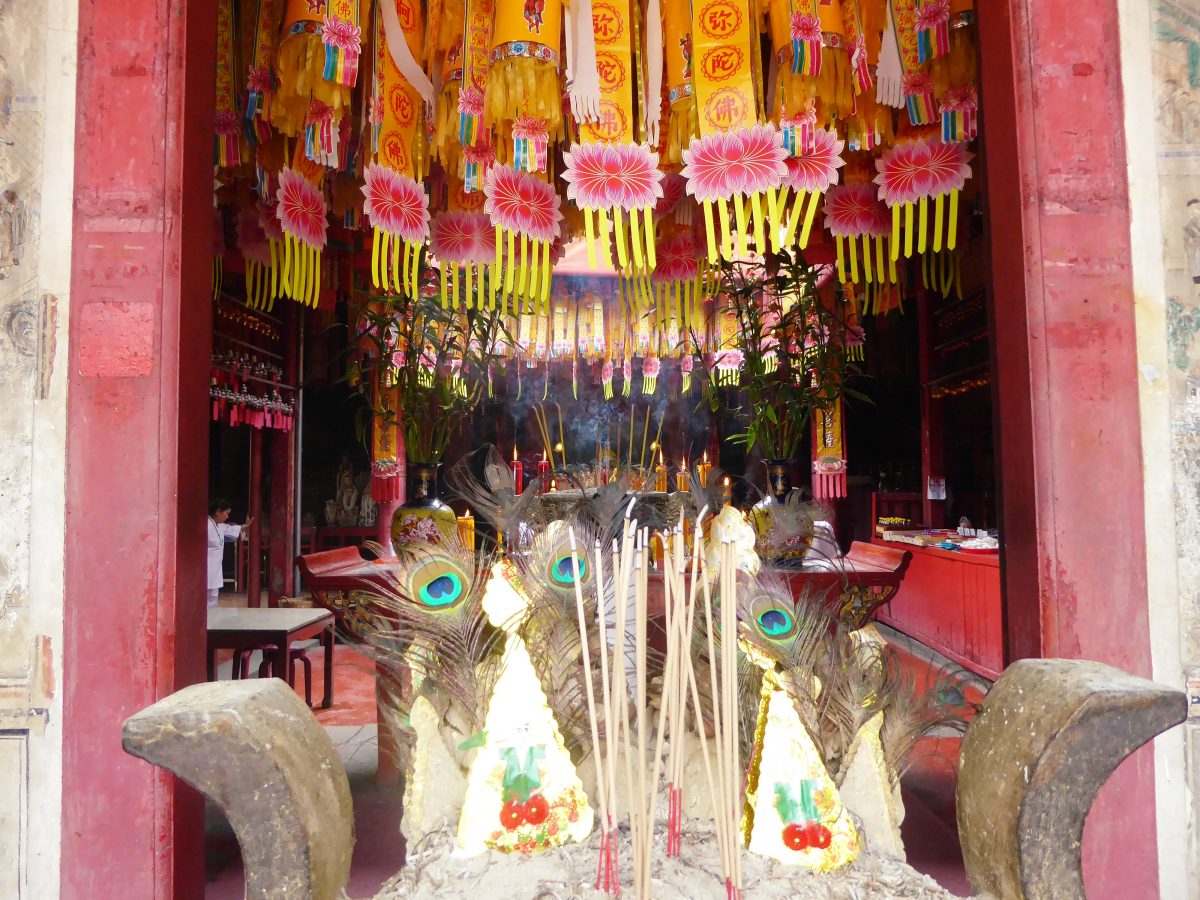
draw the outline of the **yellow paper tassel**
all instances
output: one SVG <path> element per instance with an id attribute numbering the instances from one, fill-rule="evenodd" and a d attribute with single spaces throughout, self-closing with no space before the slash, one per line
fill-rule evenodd
<path id="1" fill-rule="evenodd" d="M 729 207 L 727 201 L 723 198 L 718 200 L 718 211 L 721 228 L 721 255 L 724 259 L 729 260 L 733 258 L 732 238 Z"/>
<path id="2" fill-rule="evenodd" d="M 447 310 L 449 306 L 448 285 L 448 263 L 444 261 L 440 261 L 440 288 L 441 306 L 443 310 Z"/>
<path id="3" fill-rule="evenodd" d="M 815 216 L 822 194 L 820 191 L 813 191 L 810 195 L 802 232 L 800 238 L 800 245 L 801 249 L 806 248 L 808 243 Z"/>
<path id="4" fill-rule="evenodd" d="M 458 273 L 458 266 L 451 263 L 450 267 L 451 303 L 451 307 L 456 310 L 459 308 L 459 296 Z"/>
<path id="5" fill-rule="evenodd" d="M 272 300 L 277 299 L 279 286 L 278 279 L 279 257 L 279 250 L 277 241 L 273 239 L 269 239 L 269 245 L 271 265 L 271 285 L 270 289 Z"/>
<path id="6" fill-rule="evenodd" d="M 901 204 L 896 204 L 892 206 L 892 230 L 890 252 L 891 250 L 890 259 L 894 263 L 898 258 L 900 247 L 901 217 Z"/>
<path id="7" fill-rule="evenodd" d="M 779 192 L 773 187 L 769 187 L 766 193 L 768 226 L 770 230 L 770 243 L 772 251 L 778 253 L 780 248 L 779 197 Z"/>
<path id="8" fill-rule="evenodd" d="M 878 274 L 879 281 L 883 283 L 885 270 L 884 259 L 884 243 L 883 236 L 877 235 L 874 239 L 874 244 L 876 259 L 876 270 Z"/>
<path id="9" fill-rule="evenodd" d="M 836 243 L 838 278 L 840 283 L 847 283 L 844 256 L 844 243 L 842 234 L 835 237 Z"/>
<path id="10" fill-rule="evenodd" d="M 541 242 L 534 240 L 532 244 L 527 290 L 530 297 L 538 297 L 540 293 L 538 287 L 539 265 L 539 249 Z"/>
<path id="11" fill-rule="evenodd" d="M 372 254 L 371 272 L 372 270 L 372 286 L 378 289 L 381 281 L 379 272 L 380 252 L 380 229 L 374 226 L 373 231 Z"/>
<path id="12" fill-rule="evenodd" d="M 393 235 L 390 240 L 391 256 L 390 277 L 393 287 L 393 292 L 397 295 L 403 295 L 403 289 L 401 267 L 401 242 L 398 236 Z"/>
<path id="13" fill-rule="evenodd" d="M 292 253 L 292 238 L 290 234 L 285 233 L 283 236 L 284 246 L 283 250 L 282 283 L 282 288 L 285 295 L 291 297 Z"/>
<path id="14" fill-rule="evenodd" d="M 705 221 L 709 262 L 715 264 L 718 258 L 714 221 L 712 200 L 704 200 L 703 206 Z"/>
<path id="15" fill-rule="evenodd" d="M 632 210 L 629 215 L 630 237 L 631 249 L 635 267 L 638 269 L 643 269 L 642 239 L 640 225 L 640 220 L 636 210 Z"/>
<path id="16" fill-rule="evenodd" d="M 747 252 L 747 213 L 742 193 L 738 193 L 734 195 L 734 203 L 735 217 L 737 228 L 737 241 L 738 255 L 744 257 Z"/>
<path id="17" fill-rule="evenodd" d="M 517 294 L 528 296 L 528 261 L 529 245 L 528 234 L 522 232 L 521 239 L 520 265 L 517 275 Z"/>
<path id="18" fill-rule="evenodd" d="M 504 264 L 505 268 L 504 287 L 506 300 L 512 293 L 514 287 L 516 258 L 515 251 L 515 237 L 513 231 L 507 231 L 507 257 Z"/>
<path id="19" fill-rule="evenodd" d="M 855 235 L 851 234 L 848 239 L 849 241 L 849 251 L 850 277 L 851 281 L 857 284 L 859 280 L 857 240 Z"/>
<path id="20" fill-rule="evenodd" d="M 768 250 L 765 240 L 762 201 L 762 195 L 758 191 L 750 195 L 752 217 L 756 250 L 759 254 L 765 256 Z"/>
<path id="21" fill-rule="evenodd" d="M 905 231 L 904 238 L 904 252 L 905 258 L 911 258 L 913 250 L 914 212 L 914 208 L 911 202 L 904 203 L 905 218 L 904 227 Z"/>
<path id="22" fill-rule="evenodd" d="M 611 248 L 611 224 L 606 210 L 601 209 L 598 211 L 599 217 L 599 238 L 602 261 L 607 268 L 613 268 Z"/>
<path id="23" fill-rule="evenodd" d="M 551 249 L 551 245 L 547 242 L 543 247 L 542 299 L 543 307 L 548 308 L 548 301 L 552 276 Z"/>
<path id="24" fill-rule="evenodd" d="M 919 201 L 919 224 L 917 236 L 917 252 L 924 253 L 926 249 L 928 224 L 928 202 L 927 197 L 921 197 Z"/>
<path id="25" fill-rule="evenodd" d="M 802 212 L 808 192 L 805 190 L 801 190 L 796 193 L 788 220 L 787 228 L 784 240 L 784 245 L 791 247 L 795 239 Z"/>
<path id="26" fill-rule="evenodd" d="M 617 253 L 619 265 L 624 271 L 628 266 L 628 253 L 626 243 L 626 238 L 622 211 L 618 208 L 613 208 L 613 222 L 616 240 Z"/>
<path id="27" fill-rule="evenodd" d="M 862 235 L 863 261 L 863 272 L 866 283 L 869 284 L 873 282 L 872 254 L 872 241 L 869 235 Z"/>
<path id="28" fill-rule="evenodd" d="M 653 215 L 653 207 L 648 206 L 643 208 L 644 232 L 647 267 L 650 272 L 656 270 L 656 242 Z"/>
<path id="29" fill-rule="evenodd" d="M 584 216 L 587 252 L 587 256 L 589 267 L 593 270 L 597 268 L 597 262 L 594 231 L 595 227 L 594 218 L 594 211 L 588 207 L 583 210 Z"/>
<path id="30" fill-rule="evenodd" d="M 946 246 L 948 250 L 955 250 L 957 241 L 957 227 L 958 209 L 959 191 L 956 189 L 951 191 L 950 198 L 950 208 Z"/>
<path id="31" fill-rule="evenodd" d="M 314 248 L 314 262 L 315 266 L 314 281 L 314 287 L 312 297 L 312 305 L 314 308 L 318 306 L 320 298 L 321 286 L 322 258 L 321 250 Z"/>
<path id="32" fill-rule="evenodd" d="M 944 208 L 944 194 L 938 194 L 935 199 L 934 218 L 933 248 L 934 252 L 940 252 L 942 248 Z"/>

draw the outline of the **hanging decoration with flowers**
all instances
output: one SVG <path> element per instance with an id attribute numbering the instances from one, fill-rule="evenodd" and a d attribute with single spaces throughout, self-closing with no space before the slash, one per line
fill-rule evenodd
<path id="1" fill-rule="evenodd" d="M 783 238 L 783 245 L 792 247 L 807 199 L 807 210 L 803 216 L 803 227 L 799 233 L 799 247 L 807 248 L 816 211 L 824 191 L 837 183 L 839 175 L 838 171 L 844 164 L 841 154 L 844 148 L 844 141 L 838 140 L 836 133 L 826 129 L 815 129 L 807 149 L 786 159 L 787 170 L 777 209 L 772 218 L 781 222 L 787 203 L 788 190 L 794 191 L 795 196 Z M 772 228 L 773 250 L 778 251 L 780 229 Z"/>
<path id="2" fill-rule="evenodd" d="M 558 195 L 550 185 L 535 176 L 501 165 L 494 165 L 484 179 L 485 211 L 495 231 L 495 277 L 491 284 L 492 295 L 502 291 L 506 311 L 509 299 L 514 293 L 527 299 L 526 311 L 547 314 L 552 269 L 551 246 L 559 234 L 559 224 L 562 219 Z M 517 234 L 520 238 L 518 253 Z"/>
<path id="3" fill-rule="evenodd" d="M 489 265 L 493 280 L 497 273 L 495 260 L 496 242 L 495 232 L 487 216 L 483 213 L 458 211 L 443 213 L 433 220 L 430 237 L 430 253 L 437 260 L 440 271 L 440 290 L 442 307 L 459 310 L 461 297 L 466 309 L 495 309 L 495 293 L 487 289 Z"/>
<path id="4" fill-rule="evenodd" d="M 971 174 L 969 163 L 971 155 L 962 143 L 918 140 L 895 146 L 876 161 L 878 196 L 890 209 L 892 214 L 892 234 L 891 259 L 896 260 L 900 251 L 901 213 L 903 209 L 904 255 L 911 258 L 914 249 L 923 254 L 928 243 L 936 253 L 944 246 L 952 251 L 957 244 L 959 192 Z M 932 197 L 934 203 L 932 234 L 930 241 L 929 202 Z M 917 214 L 917 222 L 914 228 L 914 206 Z"/>
<path id="5" fill-rule="evenodd" d="M 372 283 L 375 287 L 411 297 L 416 297 L 419 275 L 419 267 L 424 244 L 429 235 L 429 198 L 421 184 L 381 165 L 370 164 L 364 174 L 364 212 L 373 228 L 372 269 Z"/>
<path id="6" fill-rule="evenodd" d="M 893 282 L 897 281 L 896 262 L 884 242 L 891 229 L 891 219 L 873 184 L 865 183 L 831 188 L 826 195 L 824 211 L 826 228 L 835 238 L 837 258 L 837 274 L 840 282 L 858 283 L 860 268 L 867 283 L 880 282 Z"/>
<path id="7" fill-rule="evenodd" d="M 285 295 L 306 306 L 315 307 L 318 301 L 321 281 L 321 253 L 327 242 L 327 223 L 325 198 L 320 189 L 296 170 L 290 167 L 281 170 L 276 198 L 276 214 L 283 231 L 283 261 L 281 269 L 282 289 Z"/>
<path id="8" fill-rule="evenodd" d="M 774 233 L 779 227 L 778 190 L 787 174 L 787 153 L 783 146 L 782 134 L 771 126 L 757 124 L 745 129 L 718 133 L 694 140 L 683 154 L 683 175 L 687 180 L 687 192 L 700 203 L 703 209 L 709 262 L 715 263 L 719 258 L 730 259 L 745 255 L 751 224 L 756 249 L 763 254 L 768 249 L 765 238 L 768 221 Z M 733 238 L 737 234 L 736 248 Z"/>

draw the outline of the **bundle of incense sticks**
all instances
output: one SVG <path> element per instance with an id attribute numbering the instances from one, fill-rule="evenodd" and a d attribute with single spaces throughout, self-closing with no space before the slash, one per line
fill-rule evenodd
<path id="1" fill-rule="evenodd" d="M 557 409 L 558 425 L 558 440 L 554 441 L 551 436 L 550 424 L 544 404 L 538 404 L 533 407 L 534 416 L 545 451 L 546 457 L 550 462 L 552 466 L 558 466 L 558 459 L 561 459 L 561 465 L 565 469 L 567 465 L 565 434 L 560 403 L 554 403 Z"/>
<path id="2" fill-rule="evenodd" d="M 620 542 L 613 540 L 608 571 L 613 580 L 615 628 L 609 645 L 608 580 L 602 547 L 594 546 L 594 569 L 599 599 L 595 623 L 588 623 L 582 590 L 576 585 L 577 610 L 597 784 L 596 793 L 602 832 L 596 887 L 614 896 L 620 893 L 618 860 L 616 778 L 621 762 L 628 793 L 634 892 L 639 899 L 651 897 L 651 867 L 659 779 L 665 771 L 668 787 L 667 855 L 681 856 L 681 842 L 688 698 L 692 706 L 692 723 L 699 736 L 706 779 L 729 900 L 741 899 L 742 878 L 738 832 L 743 784 L 738 743 L 736 579 L 734 546 L 726 541 L 720 549 L 718 578 L 720 651 L 717 655 L 712 589 L 701 548 L 705 508 L 697 518 L 689 561 L 682 525 L 660 535 L 664 546 L 664 590 L 666 653 L 652 750 L 647 698 L 647 661 L 648 585 L 650 534 L 631 518 L 632 502 L 627 510 Z M 715 753 L 710 755 L 691 650 L 697 592 L 704 586 L 705 626 L 709 654 Z M 604 729 L 601 737 L 589 638 L 592 625 L 597 629 Z M 628 611 L 633 609 L 631 665 L 626 662 Z M 574 565 L 580 566 L 573 530 L 570 535 Z"/>

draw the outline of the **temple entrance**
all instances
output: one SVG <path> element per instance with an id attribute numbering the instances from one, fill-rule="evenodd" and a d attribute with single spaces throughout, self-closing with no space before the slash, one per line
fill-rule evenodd
<path id="1" fill-rule="evenodd" d="M 523 477 L 555 482 L 547 495 L 595 490 L 622 469 L 637 473 L 643 492 L 670 495 L 700 487 L 705 465 L 730 476 L 730 506 L 750 509 L 772 492 L 777 474 L 825 504 L 820 518 L 829 525 L 824 556 L 889 571 L 889 603 L 879 613 L 884 639 L 926 668 L 950 665 L 969 673 L 965 680 L 977 692 L 1016 657 L 1051 653 L 1105 655 L 1110 638 L 1045 612 L 1069 602 L 1051 591 L 1047 601 L 1040 534 L 1053 534 L 1053 502 L 1033 490 L 1062 452 L 1039 428 L 1030 384 L 1058 385 L 1056 370 L 1039 366 L 1028 347 L 1038 327 L 1032 272 L 1042 263 L 1013 238 L 1037 226 L 1020 215 L 1023 191 L 1039 176 L 1012 177 L 1017 159 L 1030 157 L 1026 144 L 1012 137 L 1039 106 L 1012 87 L 1021 85 L 1008 49 L 1014 39 L 1005 12 L 980 13 L 980 141 L 955 227 L 962 243 L 948 251 L 950 193 L 914 203 L 914 235 L 929 216 L 928 253 L 906 256 L 895 281 L 883 277 L 879 261 L 890 262 L 890 240 L 903 240 L 877 222 L 869 233 L 837 233 L 830 229 L 828 204 L 820 207 L 804 257 L 821 309 L 837 313 L 839 327 L 862 330 L 862 358 L 843 363 L 847 387 L 862 377 L 864 404 L 850 400 L 837 408 L 844 418 L 840 446 L 826 441 L 829 410 L 807 407 L 782 472 L 766 449 L 728 441 L 772 409 L 770 395 L 748 420 L 743 413 L 746 385 L 722 383 L 720 327 L 701 326 L 707 343 L 687 345 L 682 312 L 673 349 L 663 337 L 671 329 L 671 310 L 697 298 L 714 310 L 718 262 L 704 241 L 679 253 L 694 268 L 675 285 L 663 288 L 636 275 L 597 274 L 590 266 L 584 223 L 573 247 L 564 242 L 544 304 L 533 294 L 530 277 L 549 278 L 551 254 L 559 256 L 551 235 L 533 239 L 528 262 L 519 262 L 523 236 L 500 237 L 501 273 L 505 265 L 525 274 L 527 293 L 510 294 L 537 311 L 514 316 L 503 352 L 467 330 L 455 334 L 455 297 L 463 314 L 473 291 L 481 299 L 495 289 L 494 242 L 485 258 L 456 258 L 447 247 L 424 253 L 396 231 L 388 240 L 362 228 L 369 213 L 358 195 L 336 182 L 348 158 L 367 164 L 370 122 L 366 91 L 351 113 L 351 136 L 328 136 L 331 148 L 318 164 L 304 149 L 310 128 L 325 142 L 320 122 L 281 142 L 282 153 L 264 165 L 248 144 L 237 148 L 248 155 L 237 166 L 229 156 L 219 193 L 219 243 L 183 240 L 173 252 L 183 259 L 193 283 L 213 267 L 192 244 L 219 247 L 220 275 L 211 322 L 195 309 L 201 290 L 173 285 L 170 298 L 192 290 L 193 305 L 176 311 L 169 301 L 160 314 L 175 321 L 180 346 L 170 351 L 153 327 L 147 333 L 146 355 L 178 371 L 163 374 L 175 380 L 184 432 L 199 435 L 204 420 L 211 439 L 205 456 L 180 437 L 160 442 L 160 466 L 186 488 L 173 515 L 178 519 L 181 566 L 162 575 L 163 623 L 142 635 L 154 658 L 162 652 L 167 680 L 147 679 L 140 693 L 159 694 L 200 677 L 195 646 L 169 650 L 172 635 L 202 633 L 192 551 L 183 549 L 184 523 L 202 504 L 195 471 L 210 471 L 210 492 L 245 485 L 245 513 L 258 521 L 233 568 L 249 606 L 318 609 L 328 602 L 344 618 L 338 583 L 320 579 L 335 574 L 310 559 L 306 578 L 296 579 L 293 557 L 351 548 L 372 538 L 385 547 L 394 537 L 392 514 L 422 474 L 407 464 L 445 462 L 444 468 L 486 442 Z M 391 407 L 378 391 L 397 386 L 354 379 L 379 373 L 379 358 L 391 352 L 381 298 L 408 296 L 447 311 L 431 339 L 437 376 L 456 397 L 454 358 L 462 365 L 469 355 L 436 350 L 437 340 L 468 351 L 472 335 L 492 363 L 463 388 L 480 392 L 472 408 L 448 398 L 441 407 Z M 329 215 L 318 269 L 312 244 L 297 243 L 299 231 L 268 232 L 260 177 L 279 179 L 283 170 L 328 169 L 331 183 L 314 194 Z M 937 771 L 919 772 L 929 827 L 909 821 L 930 836 L 940 829 L 949 836 L 928 846 L 929 872 L 955 888 L 952 812 Z M 129 322 L 125 309 L 97 312 L 82 320 L 86 341 L 75 352 L 85 365 L 76 378 L 87 387 L 87 379 L 145 375 L 111 370 L 95 361 L 124 328 L 109 328 L 105 315 Z M 209 28 L 189 31 L 183 109 L 204 111 L 212 48 L 227 40 Z M 423 519 L 475 546 L 496 538 L 495 530 L 441 485 L 451 509 L 415 518 L 411 528 L 429 530 Z M 179 830 L 179 854 L 195 861 L 195 800 L 182 790 L 156 814 Z M 374 715 L 369 654 L 342 653 L 342 667 L 360 666 L 361 685 L 345 689 L 349 717 Z M 440 212 L 483 215 L 465 205 L 464 185 L 450 177 L 430 189 L 435 225 Z M 860 146 L 848 149 L 834 188 L 871 184 Z M 191 118 L 181 158 L 202 160 L 212 144 L 206 117 Z M 403 450 L 434 436 L 451 412 L 459 417 L 443 438 L 441 459 L 416 458 Z M 102 498 L 88 491 L 95 475 L 79 472 L 76 510 L 88 510 Z M 730 210 L 734 243 L 754 229 L 754 212 Z M 1103 339 L 1072 344 L 1060 335 L 1055 340 L 1077 353 L 1100 353 Z M 1137 669 L 1146 648 L 1122 649 L 1113 660 Z M 635 239 L 630 221 L 609 252 L 620 269 L 619 251 Z M 659 237 L 684 224 L 677 208 L 658 221 Z M 586 323 L 593 352 L 581 351 L 586 310 L 601 307 L 600 319 Z M 1117 416 L 1130 397 L 1106 395 L 1105 418 Z M 134 413 L 121 420 L 144 436 L 157 428 Z M 201 214 L 185 222 L 185 238 L 208 231 Z M 264 281 L 287 279 L 289 287 L 266 301 Z M 697 205 L 686 223 L 704 234 L 704 206 Z M 359 762 L 378 748 L 364 739 L 351 752 Z M 1136 763 L 1120 776 L 1136 783 L 1149 771 Z M 391 817 L 400 795 L 376 794 Z M 212 335 L 212 351 L 181 335 Z M 100 401 L 85 391 L 74 401 L 81 410 Z M 157 494 L 142 499 L 145 510 L 164 510 Z M 218 860 L 214 871 L 225 884 L 237 884 Z M 511 153 L 539 153 L 536 137 Z M 74 612 L 76 631 L 88 627 L 88 612 Z M 410 174 L 424 176 L 438 167 L 427 160 Z M 933 252 L 937 223 L 944 227 L 942 250 Z M 254 17 L 235 8 L 237 25 L 245 28 Z M 1071 562 L 1071 545 L 1059 544 L 1057 558 Z M 1102 803 L 1092 819 L 1107 833 Z M 323 658 L 310 652 L 319 685 Z M 279 333 L 275 345 L 259 339 L 273 327 Z M 654 322 L 642 345 L 638 322 Z M 187 187 L 198 213 L 202 191 Z M 717 385 L 703 405 L 702 382 Z M 81 310 L 90 306 L 88 288 L 80 289 Z M 386 269 L 390 287 L 371 284 Z M 261 656 L 247 659 L 248 675 L 256 671 Z M 417 433 L 406 433 L 405 417 L 418 422 Z M 362 730 L 358 720 L 328 726 Z M 173 879 L 196 876 L 182 864 Z M 395 286 L 411 274 L 416 290 Z M 202 370 L 209 370 L 210 391 L 204 395 Z M 362 827 L 359 834 L 389 831 L 388 827 Z M 241 663 L 224 659 L 224 676 Z M 711 227 L 720 243 L 721 215 Z"/>

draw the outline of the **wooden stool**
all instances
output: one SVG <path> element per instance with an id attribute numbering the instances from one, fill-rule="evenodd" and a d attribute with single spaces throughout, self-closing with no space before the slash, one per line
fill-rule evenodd
<path id="1" fill-rule="evenodd" d="M 288 681 L 294 684 L 296 663 L 300 662 L 303 668 L 305 685 L 305 701 L 308 706 L 312 707 L 312 662 L 307 656 L 307 647 L 294 647 L 290 649 L 288 663 L 289 667 Z M 273 655 L 264 655 L 263 661 L 260 665 L 258 674 L 260 678 L 273 676 Z"/>

